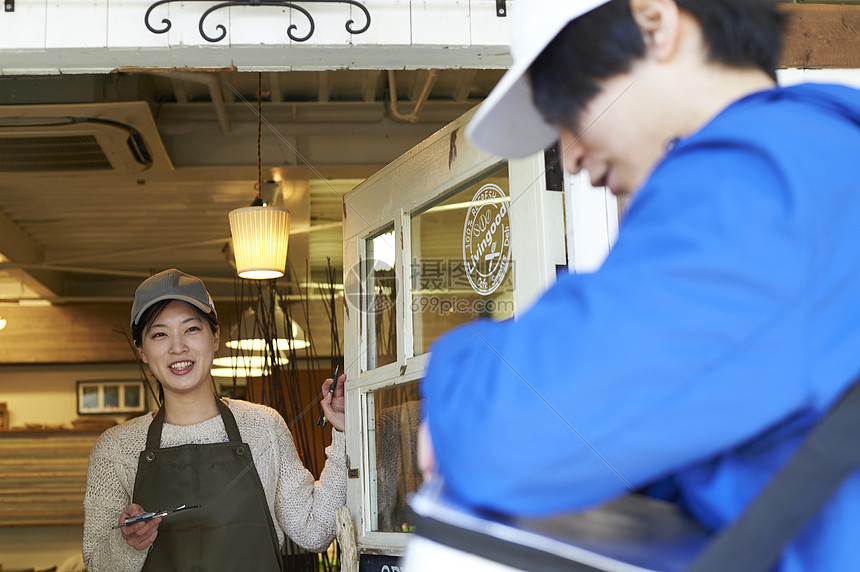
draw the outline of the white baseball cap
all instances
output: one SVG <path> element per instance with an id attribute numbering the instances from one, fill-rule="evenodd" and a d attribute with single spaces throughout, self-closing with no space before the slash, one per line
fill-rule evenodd
<path id="1" fill-rule="evenodd" d="M 546 148 L 558 139 L 558 129 L 546 123 L 533 102 L 531 86 L 526 71 L 546 47 L 569 22 L 604 4 L 610 0 L 513 0 L 509 13 L 513 64 L 481 105 L 467 127 L 466 136 L 477 146 L 487 152 L 504 158 L 521 158 Z"/>

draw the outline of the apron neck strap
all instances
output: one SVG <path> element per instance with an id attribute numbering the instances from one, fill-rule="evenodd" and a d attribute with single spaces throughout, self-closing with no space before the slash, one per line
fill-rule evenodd
<path id="1" fill-rule="evenodd" d="M 230 442 L 239 443 L 243 442 L 234 416 L 223 400 L 217 397 L 216 402 Z M 151 423 L 147 433 L 146 450 L 151 450 L 160 448 L 161 438 L 165 415 L 165 407 L 163 404 Z"/>
<path id="2" fill-rule="evenodd" d="M 163 404 L 150 424 L 147 434 L 146 450 L 150 450 L 160 448 L 161 435 L 165 416 L 165 408 Z"/>
<path id="3" fill-rule="evenodd" d="M 222 399 L 219 398 L 215 400 L 218 407 L 230 442 L 237 443 L 241 443 L 242 441 L 240 433 L 234 416 Z"/>

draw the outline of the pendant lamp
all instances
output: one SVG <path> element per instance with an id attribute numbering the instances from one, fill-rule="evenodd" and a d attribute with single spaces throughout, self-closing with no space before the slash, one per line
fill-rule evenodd
<path id="1" fill-rule="evenodd" d="M 229 378 L 234 377 L 238 379 L 241 378 L 251 378 L 262 377 L 270 373 L 269 371 L 257 368 L 247 368 L 217 367 L 213 367 L 210 374 L 214 377 L 222 377 Z"/>
<path id="2" fill-rule="evenodd" d="M 243 355 L 214 358 L 211 374 L 216 377 L 235 377 L 239 378 L 260 377 L 271 374 L 272 364 L 264 355 L 252 354 L 254 355 Z M 279 358 L 278 365 L 282 366 L 289 363 L 289 359 L 285 354 L 281 353 Z"/>
<path id="3" fill-rule="evenodd" d="M 274 314 L 267 319 L 260 316 L 268 316 L 262 304 L 256 308 L 248 308 L 242 314 L 238 323 L 231 328 L 229 338 L 224 345 L 234 351 L 231 356 L 215 358 L 213 362 L 212 375 L 218 377 L 235 377 L 239 378 L 260 377 L 271 374 L 272 368 L 286 365 L 289 361 L 290 351 L 305 348 L 310 345 L 303 330 L 295 320 L 288 319 L 279 301 L 274 306 Z"/>
<path id="4" fill-rule="evenodd" d="M 257 164 L 258 170 L 257 197 L 251 206 L 232 210 L 228 216 L 230 225 L 237 272 L 240 278 L 263 280 L 282 277 L 285 272 L 289 238 L 290 212 L 285 209 L 268 206 L 263 203 L 262 196 L 261 130 L 262 124 L 261 102 L 262 86 L 262 73 L 258 73 L 257 107 Z"/>
<path id="5" fill-rule="evenodd" d="M 241 323 L 231 328 L 230 338 L 224 345 L 230 348 L 252 352 L 263 352 L 270 348 L 268 342 L 270 335 L 273 350 L 279 352 L 284 352 L 306 348 L 310 345 L 301 327 L 296 321 L 291 319 L 287 320 L 286 314 L 279 304 L 275 306 L 273 322 L 274 328 L 274 335 L 264 333 L 259 325 L 259 320 L 254 309 L 250 308 L 244 311 L 241 318 Z M 287 332 L 287 321 L 291 331 Z"/>
<path id="6" fill-rule="evenodd" d="M 290 212 L 286 209 L 264 206 L 250 206 L 233 210 L 229 214 L 229 219 L 238 276 L 247 279 L 269 279 L 278 278 L 284 275 L 288 249 L 290 218 Z"/>

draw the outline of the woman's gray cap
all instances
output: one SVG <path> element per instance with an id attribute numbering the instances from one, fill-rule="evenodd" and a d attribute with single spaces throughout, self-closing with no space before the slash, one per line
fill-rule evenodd
<path id="1" fill-rule="evenodd" d="M 604 4 L 610 0 L 517 0 L 511 4 L 508 18 L 510 25 L 511 49 L 513 64 L 480 106 L 467 127 L 466 136 L 479 148 L 493 155 L 508 158 L 522 158 L 547 148 L 558 139 L 558 129 L 545 121 L 533 102 L 531 86 L 527 74 L 528 69 L 541 53 L 569 22 Z"/>
<path id="2" fill-rule="evenodd" d="M 198 278 L 172 268 L 158 273 L 147 279 L 139 285 L 136 291 L 131 316 L 131 324 L 132 328 L 139 321 L 143 313 L 154 304 L 160 301 L 173 299 L 182 300 L 194 305 L 206 314 L 212 313 L 217 317 L 212 299 L 202 281 Z"/>

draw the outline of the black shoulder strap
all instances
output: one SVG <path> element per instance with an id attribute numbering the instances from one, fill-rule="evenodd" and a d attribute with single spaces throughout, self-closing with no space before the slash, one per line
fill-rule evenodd
<path id="1" fill-rule="evenodd" d="M 855 382 L 825 417 L 814 426 L 797 451 L 735 523 L 720 532 L 686 572 L 723 572 L 727 570 L 742 570 L 746 572 L 765 572 L 773 567 L 783 548 L 832 496 L 845 478 L 860 466 L 860 449 L 855 438 L 860 434 L 860 380 Z"/>
<path id="2" fill-rule="evenodd" d="M 233 443 L 242 443 L 242 439 L 234 416 L 224 401 L 220 398 L 216 398 L 216 403 L 218 408 L 228 436 L 228 440 Z"/>
<path id="3" fill-rule="evenodd" d="M 149 451 L 160 448 L 161 438 L 165 415 L 165 407 L 162 405 L 152 421 L 148 429 L 147 434 L 146 450 Z"/>

